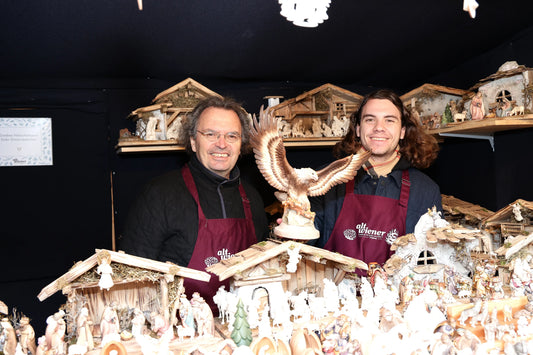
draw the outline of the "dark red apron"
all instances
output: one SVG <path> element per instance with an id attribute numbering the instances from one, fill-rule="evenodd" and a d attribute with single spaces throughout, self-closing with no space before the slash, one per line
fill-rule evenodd
<path id="1" fill-rule="evenodd" d="M 405 225 L 410 186 L 408 170 L 404 170 L 402 174 L 402 183 L 400 196 L 398 200 L 381 196 L 354 194 L 354 179 L 346 184 L 346 192 L 343 204 L 331 235 L 323 249 L 337 252 L 364 261 L 365 263 L 376 262 L 383 265 L 392 254 L 389 247 L 396 238 L 405 234 Z M 358 274 L 366 276 L 364 272 L 358 270 Z"/>
<path id="2" fill-rule="evenodd" d="M 245 218 L 206 219 L 199 202 L 198 192 L 189 168 L 186 164 L 182 169 L 182 175 L 189 191 L 195 200 L 198 208 L 198 235 L 192 256 L 187 267 L 198 270 L 205 271 L 205 268 L 222 260 L 227 259 L 234 254 L 247 248 L 257 242 L 249 200 L 247 198 L 242 184 L 238 184 L 245 214 Z M 221 285 L 225 285 L 228 291 L 229 280 L 219 281 L 218 276 L 212 274 L 209 283 L 185 278 L 184 285 L 189 300 L 192 295 L 192 293 L 198 291 L 203 298 L 210 306 L 215 316 L 218 314 L 218 309 L 212 300 L 213 296 Z"/>

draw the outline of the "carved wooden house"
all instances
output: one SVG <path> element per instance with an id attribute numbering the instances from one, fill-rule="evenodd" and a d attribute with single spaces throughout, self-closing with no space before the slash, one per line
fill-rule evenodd
<path id="1" fill-rule="evenodd" d="M 259 297 L 266 298 L 272 310 L 279 305 L 282 294 L 288 292 L 295 294 L 305 291 L 323 297 L 324 279 L 332 280 L 337 285 L 350 273 L 354 273 L 356 269 L 367 270 L 368 266 L 364 262 L 341 254 L 293 241 L 281 242 L 270 240 L 255 244 L 249 248 L 236 254 L 230 258 L 208 267 L 206 270 L 219 277 L 221 281 L 230 278 L 230 285 L 244 302 Z M 289 267 L 296 257 L 295 271 Z"/>
<path id="2" fill-rule="evenodd" d="M 136 128 L 135 137 L 145 140 L 172 140 L 182 144 L 180 140 L 181 126 L 182 120 L 196 105 L 201 100 L 209 96 L 221 96 L 191 78 L 188 78 L 160 93 L 152 100 L 152 105 L 139 108 L 130 113 L 129 117 L 136 123 Z M 131 138 L 121 136 L 120 139 L 124 140 Z"/>
<path id="3" fill-rule="evenodd" d="M 442 117 L 445 112 L 447 105 L 449 105 L 451 116 L 455 121 L 460 121 L 461 114 L 464 114 L 465 108 L 463 101 L 463 96 L 469 92 L 464 90 L 426 83 L 423 85 L 401 96 L 401 99 L 405 106 L 420 120 L 421 124 L 429 129 L 434 128 L 441 128 Z"/>
<path id="4" fill-rule="evenodd" d="M 294 98 L 289 99 L 269 108 L 269 112 L 279 119 L 285 126 L 279 127 L 284 138 L 315 137 L 342 137 L 346 132 L 346 127 L 349 122 L 350 116 L 358 109 L 363 97 L 362 96 L 337 86 L 328 83 L 306 92 Z"/>
<path id="5" fill-rule="evenodd" d="M 65 311 L 69 326 L 75 324 L 75 320 L 79 311 L 83 306 L 87 308 L 95 330 L 99 329 L 100 320 L 105 307 L 111 304 L 115 305 L 117 310 L 127 314 L 135 308 L 149 314 L 153 312 L 164 315 L 168 320 L 175 314 L 180 296 L 183 292 L 183 278 L 191 278 L 196 280 L 209 281 L 210 277 L 208 273 L 179 266 L 170 262 L 165 263 L 109 250 L 96 250 L 96 253 L 85 260 L 77 263 L 67 272 L 42 289 L 38 296 L 39 301 L 43 301 L 60 290 L 67 296 Z M 102 275 L 98 273 L 98 268 L 103 262 L 111 266 L 113 285 L 107 289 L 101 289 L 99 285 Z"/>
<path id="6" fill-rule="evenodd" d="M 481 224 L 482 228 L 494 234 L 500 234 L 502 238 L 502 243 L 504 243 L 507 237 L 528 234 L 533 231 L 533 226 L 531 222 L 533 218 L 533 202 L 519 199 L 514 202 L 504 207 L 492 215 L 484 219 Z"/>

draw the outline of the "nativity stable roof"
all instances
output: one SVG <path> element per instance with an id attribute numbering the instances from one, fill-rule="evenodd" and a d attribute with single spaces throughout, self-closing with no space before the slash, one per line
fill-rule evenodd
<path id="1" fill-rule="evenodd" d="M 38 296 L 38 300 L 42 301 L 75 281 L 82 275 L 94 267 L 98 265 L 103 258 L 110 257 L 110 263 L 118 263 L 133 267 L 145 269 L 151 271 L 174 276 L 178 276 L 208 282 L 211 276 L 205 272 L 179 266 L 169 262 L 162 262 L 127 254 L 123 252 L 118 252 L 102 249 L 96 249 L 94 254 L 83 261 L 77 262 L 69 271 L 58 278 L 42 289 Z"/>
<path id="2" fill-rule="evenodd" d="M 305 92 L 293 98 L 284 101 L 270 108 L 270 110 L 279 110 L 279 109 L 302 101 L 319 93 L 324 92 L 332 91 L 337 95 L 347 100 L 356 102 L 360 102 L 363 98 L 363 96 L 329 83 L 327 83 L 322 85 L 311 90 Z"/>
<path id="3" fill-rule="evenodd" d="M 341 269 L 348 272 L 354 272 L 356 268 L 364 270 L 368 270 L 367 264 L 360 260 L 345 256 L 339 253 L 333 252 L 298 242 L 292 241 L 288 241 L 282 242 L 273 240 L 269 240 L 252 245 L 251 247 L 236 254 L 230 258 L 222 261 L 207 268 L 206 270 L 218 276 L 221 281 L 238 274 L 248 269 L 256 266 L 272 258 L 277 257 L 287 252 L 288 249 L 296 247 L 300 248 L 299 254 L 304 258 L 319 263 L 329 260 L 333 262 Z"/>
<path id="4" fill-rule="evenodd" d="M 153 102 L 160 102 L 168 96 L 182 89 L 193 90 L 200 94 L 204 97 L 211 96 L 222 96 L 203 85 L 191 78 L 188 78 L 175 85 L 159 93 L 153 100 Z"/>
<path id="5" fill-rule="evenodd" d="M 517 200 L 509 204 L 483 220 L 482 223 L 484 227 L 489 226 L 500 225 L 503 223 L 516 223 L 513 216 L 513 209 L 512 205 L 518 203 L 522 208 L 526 209 L 527 214 L 533 214 L 533 202 L 521 199 L 517 199 Z"/>
<path id="6" fill-rule="evenodd" d="M 447 195 L 441 194 L 443 211 L 449 215 L 453 218 L 462 217 L 468 222 L 473 224 L 477 224 L 483 220 L 490 217 L 494 215 L 494 212 L 487 209 L 481 206 L 470 203 L 459 199 L 451 195 Z"/>
<path id="7" fill-rule="evenodd" d="M 433 96 L 437 93 L 447 94 L 459 96 L 462 96 L 468 93 L 468 91 L 444 86 L 426 83 L 406 93 L 401 96 L 401 100 L 404 102 L 414 97 L 423 95 L 426 96 Z"/>

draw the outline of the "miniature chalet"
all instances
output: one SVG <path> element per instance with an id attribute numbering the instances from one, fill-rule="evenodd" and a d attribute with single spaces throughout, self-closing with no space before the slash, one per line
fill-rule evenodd
<path id="1" fill-rule="evenodd" d="M 401 99 L 404 104 L 414 115 L 418 117 L 422 125 L 429 129 L 436 128 L 440 128 L 443 115 L 448 105 L 453 119 L 456 122 L 464 120 L 465 116 L 464 112 L 465 108 L 463 101 L 463 96 L 469 92 L 463 90 L 427 83 L 401 96 Z"/>
<path id="2" fill-rule="evenodd" d="M 95 326 L 99 324 L 105 307 L 114 303 L 118 311 L 124 310 L 129 313 L 135 308 L 148 313 L 155 312 L 162 315 L 169 321 L 175 316 L 180 297 L 184 290 L 183 285 L 184 278 L 191 278 L 196 280 L 209 281 L 210 277 L 208 273 L 179 266 L 169 262 L 165 263 L 109 250 L 96 250 L 96 253 L 85 260 L 77 263 L 66 273 L 42 289 L 38 296 L 39 301 L 43 301 L 60 290 L 67 296 L 65 311 L 67 319 L 76 319 L 77 314 L 82 307 L 86 307 L 89 312 L 89 316 Z M 98 268 L 104 263 L 110 264 L 112 272 L 112 285 L 107 289 L 101 289 L 99 285 L 102 278 L 98 273 Z M 69 335 L 72 329 L 67 329 Z M 93 328 L 99 330 L 98 325 Z M 72 325 L 76 322 L 67 322 Z"/>
<path id="3" fill-rule="evenodd" d="M 135 139 L 149 140 L 176 140 L 180 143 L 181 124 L 183 119 L 196 105 L 201 100 L 209 96 L 220 96 L 220 95 L 197 82 L 191 78 L 187 78 L 174 86 L 158 94 L 152 101 L 152 105 L 139 108 L 130 113 L 129 117 L 133 119 L 136 123 L 136 127 L 135 138 L 121 133 L 120 141 Z"/>
<path id="4" fill-rule="evenodd" d="M 325 279 L 331 280 L 338 285 L 348 273 L 353 273 L 357 269 L 367 270 L 368 266 L 364 262 L 341 254 L 293 241 L 278 242 L 271 239 L 254 245 L 247 249 L 236 254 L 231 258 L 210 266 L 206 270 L 218 276 L 221 281 L 231 278 L 230 285 L 244 301 L 259 297 L 263 295 L 273 311 L 275 311 L 277 295 L 288 291 L 295 295 L 303 290 L 321 297 Z M 296 269 L 291 271 L 290 265 L 294 256 L 297 260 Z"/>
<path id="5" fill-rule="evenodd" d="M 526 235 L 533 232 L 533 226 L 531 223 L 533 216 L 533 202 L 532 202 L 519 199 L 514 202 L 504 207 L 492 215 L 484 219 L 481 223 L 481 227 L 494 235 L 494 238 L 500 238 L 500 244 L 504 244 L 508 236 L 513 236 Z"/>
<path id="6" fill-rule="evenodd" d="M 499 68 L 497 72 L 481 80 L 469 90 L 473 92 L 477 91 L 482 93 L 485 107 L 492 112 L 493 117 L 518 116 L 523 116 L 533 111 L 533 104 L 531 94 L 533 87 L 533 68 L 528 68 L 523 65 L 519 65 L 516 61 L 510 61 L 505 63 Z M 491 113 L 487 112 L 489 118 Z M 469 98 L 471 99 L 473 93 Z"/>
<path id="7" fill-rule="evenodd" d="M 345 135 L 351 114 L 357 110 L 362 100 L 362 96 L 339 87 L 328 83 L 300 95 L 294 98 L 286 100 L 268 108 L 269 112 L 280 120 L 280 132 L 284 138 L 313 137 L 340 137 Z M 268 97 L 270 102 L 278 102 L 270 99 L 278 97 Z"/>

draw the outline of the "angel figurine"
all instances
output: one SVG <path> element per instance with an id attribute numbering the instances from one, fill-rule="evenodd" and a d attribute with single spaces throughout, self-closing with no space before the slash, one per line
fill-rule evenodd
<path id="1" fill-rule="evenodd" d="M 371 152 L 351 155 L 333 162 L 324 168 L 318 171 L 308 168 L 293 168 L 287 160 L 285 148 L 277 127 L 276 119 L 270 114 L 261 108 L 259 122 L 255 116 L 254 123 L 250 133 L 252 145 L 258 167 L 269 184 L 279 191 L 275 194 L 284 206 L 284 212 L 281 224 L 274 229 L 274 234 L 280 237 L 305 240 L 316 239 L 320 236 L 314 225 L 314 214 L 310 209 L 310 204 L 308 196 L 319 196 L 324 194 L 335 185 L 350 181 L 356 175 L 358 170 L 370 156 Z"/>

